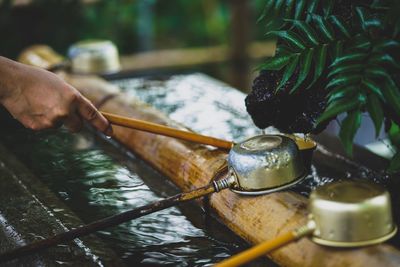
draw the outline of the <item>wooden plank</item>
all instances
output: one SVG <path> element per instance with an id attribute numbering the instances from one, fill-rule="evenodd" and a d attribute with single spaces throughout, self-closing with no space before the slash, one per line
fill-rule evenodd
<path id="1" fill-rule="evenodd" d="M 157 50 L 148 52 L 144 52 L 131 55 L 125 55 L 121 56 L 121 65 L 123 71 L 133 71 L 157 69 L 170 68 L 176 68 L 192 66 L 225 62 L 230 61 L 230 50 L 228 46 L 224 45 L 217 45 L 219 46 L 201 47 L 197 47 L 181 49 L 173 49 Z M 263 42 L 252 42 L 247 46 L 245 54 L 251 59 L 258 59 L 275 55 L 276 43 L 269 41 Z"/>

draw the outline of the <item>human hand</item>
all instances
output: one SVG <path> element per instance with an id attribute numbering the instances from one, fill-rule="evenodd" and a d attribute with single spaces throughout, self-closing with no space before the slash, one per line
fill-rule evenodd
<path id="1" fill-rule="evenodd" d="M 112 129 L 109 123 L 94 106 L 90 101 L 83 96 L 74 88 L 65 82 L 55 74 L 38 68 L 25 65 L 0 57 L 0 103 L 10 112 L 13 117 L 21 122 L 26 127 L 35 130 L 39 130 L 51 128 L 58 126 L 63 123 L 70 131 L 75 132 L 81 130 L 83 121 L 86 121 L 100 131 L 108 135 L 112 135 Z"/>

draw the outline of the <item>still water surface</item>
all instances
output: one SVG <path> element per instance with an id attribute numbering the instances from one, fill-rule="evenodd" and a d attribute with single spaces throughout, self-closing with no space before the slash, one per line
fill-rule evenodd
<path id="1" fill-rule="evenodd" d="M 36 133 L 21 129 L 14 129 L 8 133 L 2 132 L 2 139 L 9 149 L 39 177 L 86 223 L 156 201 L 164 197 L 178 193 L 178 189 L 165 178 L 131 153 L 116 148 L 97 138 L 90 132 L 72 135 L 64 130 L 51 131 Z M 128 264 L 136 266 L 209 266 L 245 248 L 246 244 L 213 218 L 207 215 L 195 204 L 185 204 L 180 207 L 163 210 L 100 232 L 99 236 Z M 261 260 L 253 265 L 276 266 Z"/>

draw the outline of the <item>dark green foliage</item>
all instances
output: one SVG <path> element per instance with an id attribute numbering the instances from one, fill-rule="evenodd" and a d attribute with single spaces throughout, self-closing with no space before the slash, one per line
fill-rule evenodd
<path id="1" fill-rule="evenodd" d="M 292 93 L 311 89 L 316 82 L 326 90 L 327 106 L 324 113 L 318 118 L 318 123 L 326 122 L 333 119 L 339 114 L 347 112 L 347 117 L 343 120 L 339 136 L 348 154 L 352 155 L 352 146 L 354 137 L 360 125 L 362 112 L 369 112 L 378 135 L 385 119 L 389 124 L 400 123 L 400 66 L 399 62 L 400 36 L 400 1 L 394 0 L 351 1 L 329 0 L 269 0 L 261 18 L 266 21 L 267 36 L 271 36 L 278 39 L 278 51 L 276 56 L 269 59 L 261 66 L 263 70 L 276 70 L 275 66 L 280 62 L 279 69 L 282 73 L 282 77 L 276 91 L 281 90 L 292 76 L 296 81 L 290 91 Z M 400 154 L 395 154 L 389 170 L 400 170 Z M 396 148 L 400 148 L 400 142 L 392 142 Z M 300 70 L 297 76 L 293 76 L 296 68 Z M 399 131 L 392 128 L 391 133 Z"/>
<path id="2" fill-rule="evenodd" d="M 126 0 L 99 0 L 89 4 L 84 4 L 82 0 L 32 0 L 30 5 L 16 6 L 12 4 L 14 0 L 0 0 L 0 32 L 2 36 L 0 44 L 0 55 L 15 58 L 21 50 L 32 44 L 43 43 L 49 45 L 60 53 L 65 54 L 69 46 L 73 43 L 83 39 L 108 39 L 116 43 L 121 53 L 126 54 L 137 52 L 143 49 L 161 49 L 185 47 L 196 47 L 221 44 L 228 42 L 229 38 L 230 16 L 229 18 L 230 3 L 226 1 L 213 1 L 214 5 L 209 8 L 205 1 L 198 1 L 176 0 L 172 2 L 160 0 L 142 0 L 138 1 Z M 143 13 L 140 7 L 145 4 L 150 6 L 150 16 L 149 21 L 142 21 Z M 251 2 L 253 9 L 259 9 L 262 5 L 261 0 L 257 0 L 255 3 Z M 145 48 L 143 43 L 147 37 L 151 46 Z"/>
<path id="3" fill-rule="evenodd" d="M 301 67 L 296 83 L 292 90 L 293 93 L 300 88 L 309 88 L 320 78 L 324 70 L 329 62 L 333 62 L 341 44 L 340 42 L 346 41 L 350 35 L 350 31 L 343 20 L 337 16 L 328 16 L 327 18 L 314 14 L 309 14 L 309 22 L 305 21 L 289 19 L 284 20 L 285 27 L 289 28 L 286 30 L 272 31 L 268 32 L 268 36 L 277 37 L 280 43 L 276 57 L 268 59 L 260 68 L 267 70 L 277 70 L 278 68 L 270 68 L 270 66 L 274 66 L 279 62 L 279 70 L 286 66 L 285 79 L 288 79 L 289 74 L 292 75 L 294 67 L 292 64 L 296 64 Z M 284 84 L 280 84 L 278 89 Z M 308 80 L 308 84 L 304 83 Z M 333 30 L 336 29 L 337 33 Z"/>

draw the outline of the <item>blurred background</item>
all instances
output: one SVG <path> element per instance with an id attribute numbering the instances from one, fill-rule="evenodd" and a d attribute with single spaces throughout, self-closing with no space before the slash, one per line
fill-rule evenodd
<path id="1" fill-rule="evenodd" d="M 15 58 L 23 49 L 32 44 L 46 44 L 65 56 L 69 46 L 77 41 L 89 39 L 109 39 L 116 44 L 120 52 L 123 70 L 133 73 L 143 74 L 150 73 L 175 73 L 201 71 L 219 79 L 245 92 L 250 90 L 252 80 L 256 74 L 255 68 L 265 57 L 274 54 L 274 44 L 264 38 L 264 30 L 261 24 L 257 24 L 257 20 L 265 5 L 265 0 L 141 0 L 0 0 L 0 31 L 2 38 L 0 45 L 0 55 Z"/>
<path id="2" fill-rule="evenodd" d="M 244 92 L 250 92 L 252 81 L 258 73 L 255 68 L 266 58 L 273 55 L 275 50 L 274 43 L 266 39 L 264 24 L 257 21 L 268 0 L 114 0 L 0 0 L 0 32 L 2 37 L 0 44 L 0 55 L 15 59 L 22 50 L 32 44 L 47 44 L 61 54 L 66 55 L 69 47 L 78 41 L 92 39 L 108 39 L 115 43 L 121 55 L 122 75 L 133 76 L 202 72 L 223 81 Z M 361 145 L 366 145 L 375 139 L 371 120 L 367 117 L 356 137 L 356 142 Z M 328 128 L 328 133 L 337 134 L 340 125 L 334 121 Z"/>

